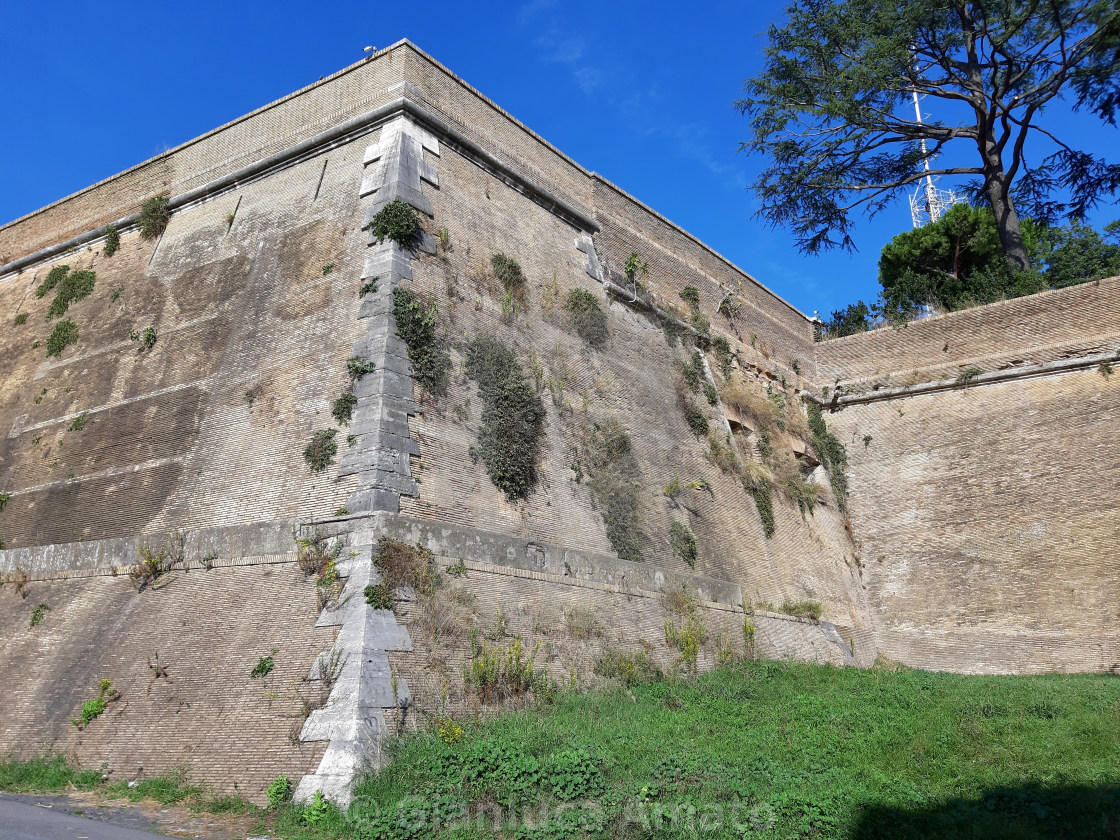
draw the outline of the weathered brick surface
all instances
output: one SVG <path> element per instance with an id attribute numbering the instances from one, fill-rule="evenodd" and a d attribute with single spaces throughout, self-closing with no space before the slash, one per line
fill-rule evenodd
<path id="1" fill-rule="evenodd" d="M 1116 429 L 1120 427 L 1120 380 L 1090 370 L 849 407 L 827 418 L 849 452 L 852 521 L 862 549 L 869 598 L 881 650 L 887 656 L 919 667 L 967 672 L 1106 670 L 1120 665 L 1118 581 L 1120 577 L 1120 523 L 1115 514 L 1120 476 Z"/>
<path id="2" fill-rule="evenodd" d="M 1112 278 L 978 307 L 907 324 L 905 328 L 882 328 L 872 332 L 821 342 L 816 349 L 820 384 L 831 386 L 838 379 L 850 390 L 866 390 L 879 386 L 897 386 L 953 377 L 973 366 L 989 371 L 1120 349 L 1120 278 Z"/>
<path id="3" fill-rule="evenodd" d="M 155 589 L 136 592 L 126 576 L 100 576 L 70 581 L 31 581 L 22 599 L 11 584 L 0 588 L 0 667 L 8 677 L 0 686 L 0 700 L 6 712 L 0 720 L 0 744 L 23 757 L 58 751 L 87 767 L 105 766 L 112 780 L 129 780 L 184 768 L 192 781 L 263 804 L 265 787 L 281 772 L 297 778 L 317 766 L 324 745 L 293 743 L 290 735 L 303 722 L 303 698 L 318 701 L 317 689 L 303 681 L 317 654 L 331 645 L 332 630 L 314 628 L 317 604 L 314 586 L 292 563 L 175 572 Z M 103 714 L 81 731 L 71 724 L 85 701 L 97 696 L 99 680 L 108 678 L 120 695 Z M 272 655 L 276 667 L 264 679 L 248 676 L 260 658 Z M 37 627 L 29 627 L 31 612 L 41 603 L 51 608 Z M 157 657 L 167 676 L 156 679 L 152 668 Z"/>

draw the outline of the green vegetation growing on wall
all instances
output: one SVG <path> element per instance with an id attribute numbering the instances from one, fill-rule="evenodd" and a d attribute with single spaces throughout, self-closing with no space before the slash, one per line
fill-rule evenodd
<path id="1" fill-rule="evenodd" d="M 628 432 L 616 419 L 610 418 L 599 424 L 585 426 L 577 463 L 577 475 L 586 470 L 595 505 L 603 517 L 608 541 L 621 559 L 636 562 L 641 561 L 643 539 L 639 525 L 639 493 L 642 482 L 641 471 Z"/>
<path id="2" fill-rule="evenodd" d="M 28 319 L 29 313 L 23 312 L 16 315 L 14 319 L 14 325 L 17 326 L 23 325 Z"/>
<path id="3" fill-rule="evenodd" d="M 105 257 L 112 257 L 120 248 L 120 238 L 118 229 L 115 225 L 109 224 L 104 230 L 105 240 L 102 251 Z"/>
<path id="4" fill-rule="evenodd" d="M 401 199 L 397 198 L 386 204 L 366 227 L 380 243 L 387 238 L 394 242 L 403 249 L 411 249 L 419 238 L 421 232 L 419 216 L 411 206 Z"/>
<path id="5" fill-rule="evenodd" d="M 520 637 L 515 637 L 506 647 L 488 646 L 480 636 L 477 628 L 472 628 L 470 637 L 471 659 L 464 667 L 464 680 L 466 688 L 485 702 L 500 702 L 532 693 L 542 698 L 552 697 L 553 689 L 546 671 L 535 667 L 535 658 L 540 645 L 527 656 Z"/>
<path id="6" fill-rule="evenodd" d="M 725 381 L 731 381 L 732 371 L 731 363 L 733 355 L 730 343 L 726 337 L 718 336 L 712 340 L 712 350 L 721 373 Z"/>
<path id="7" fill-rule="evenodd" d="M 33 628 L 39 625 L 44 618 L 46 613 L 52 609 L 46 603 L 41 603 L 36 606 L 32 613 L 30 621 L 30 627 Z"/>
<path id="8" fill-rule="evenodd" d="M 761 519 L 765 536 L 770 539 L 775 534 L 776 526 L 773 507 L 771 487 L 769 482 L 752 474 L 742 476 L 742 482 L 745 490 L 752 496 Z"/>
<path id="9" fill-rule="evenodd" d="M 138 221 L 140 237 L 146 240 L 156 239 L 163 234 L 169 224 L 171 216 L 171 211 L 169 207 L 169 198 L 160 196 L 151 198 L 144 203 L 140 211 Z"/>
<path id="10" fill-rule="evenodd" d="M 46 353 L 47 357 L 54 356 L 60 356 L 65 347 L 77 342 L 79 334 L 78 328 L 73 321 L 67 319 L 57 323 L 47 341 Z"/>
<path id="11" fill-rule="evenodd" d="M 698 437 L 703 437 L 707 435 L 709 430 L 709 424 L 701 409 L 694 403 L 690 401 L 686 403 L 684 411 L 685 419 L 694 435 Z"/>
<path id="12" fill-rule="evenodd" d="M 382 582 L 391 592 L 400 587 L 407 586 L 412 588 L 417 594 L 424 595 L 430 594 L 437 585 L 437 570 L 433 554 L 430 550 L 419 544 L 411 545 L 382 536 L 372 553 L 372 562 L 381 574 Z"/>
<path id="13" fill-rule="evenodd" d="M 524 301 L 527 286 L 527 282 L 519 263 L 514 259 L 498 251 L 491 256 L 491 268 L 496 278 L 500 281 L 505 292 L 513 298 L 519 301 Z"/>
<path id="14" fill-rule="evenodd" d="M 80 714 L 80 719 L 72 719 L 72 724 L 82 730 L 104 712 L 110 703 L 118 698 L 118 692 L 112 688 L 110 679 L 102 679 L 99 684 L 98 695 L 83 704 Z"/>
<path id="15" fill-rule="evenodd" d="M 154 327 L 149 326 L 139 331 L 135 330 L 130 333 L 130 340 L 139 343 L 142 349 L 149 352 L 156 343 L 158 339 L 158 334 Z"/>
<path id="16" fill-rule="evenodd" d="M 427 306 L 407 288 L 398 287 L 393 290 L 393 311 L 398 334 L 406 344 L 415 379 L 430 395 L 437 396 L 446 393 L 448 372 L 451 366 L 451 360 L 436 332 L 437 322 L 435 303 Z"/>
<path id="17" fill-rule="evenodd" d="M 525 498 L 537 482 L 536 459 L 544 429 L 545 409 L 538 395 L 527 381 L 513 351 L 491 336 L 482 336 L 466 346 L 466 374 L 477 382 L 484 404 L 478 438 L 478 451 L 491 480 L 511 501 Z"/>
<path id="18" fill-rule="evenodd" d="M 594 294 L 582 289 L 571 289 L 567 296 L 565 306 L 573 327 L 584 343 L 595 349 L 602 349 L 606 344 L 608 339 L 607 316 Z"/>
<path id="19" fill-rule="evenodd" d="M 677 522 L 673 522 L 670 527 L 670 544 L 673 554 L 692 568 L 696 566 L 697 556 L 697 545 L 695 535 L 687 526 Z"/>
<path id="20" fill-rule="evenodd" d="M 337 442 L 335 438 L 337 430 L 332 428 L 319 430 L 315 432 L 311 440 L 304 450 L 304 458 L 313 472 L 318 473 L 323 471 L 333 463 L 334 457 L 337 453 Z"/>
<path id="21" fill-rule="evenodd" d="M 842 512 L 846 510 L 848 487 L 846 471 L 848 462 L 846 449 L 839 439 L 829 431 L 823 417 L 821 407 L 814 402 L 806 401 L 806 408 L 813 446 L 829 475 L 837 505 Z"/>
<path id="22" fill-rule="evenodd" d="M 59 266 L 49 272 L 47 280 L 36 290 L 37 296 L 40 289 L 45 289 L 44 295 L 52 288 L 57 288 L 56 296 L 50 305 L 46 316 L 48 320 L 63 315 L 72 303 L 87 297 L 93 291 L 96 277 L 95 272 L 87 270 L 77 270 L 70 273 L 67 266 Z"/>
<path id="23" fill-rule="evenodd" d="M 353 392 L 348 390 L 338 397 L 334 402 L 332 406 L 332 415 L 337 422 L 341 425 L 345 425 L 350 423 L 352 418 L 353 409 L 357 402 L 357 397 Z"/>
<path id="24" fill-rule="evenodd" d="M 69 265 L 58 265 L 50 269 L 42 283 L 35 290 L 35 294 L 37 298 L 43 298 L 59 284 L 67 275 L 69 271 Z"/>
<path id="25" fill-rule="evenodd" d="M 0 493 L 0 512 L 3 511 L 7 503 L 11 498 L 10 494 L 6 493 Z"/>
<path id="26" fill-rule="evenodd" d="M 359 356 L 353 356 L 348 359 L 347 364 L 347 371 L 351 380 L 355 382 L 359 381 L 366 375 L 374 372 L 376 365 L 373 361 L 366 360 Z"/>

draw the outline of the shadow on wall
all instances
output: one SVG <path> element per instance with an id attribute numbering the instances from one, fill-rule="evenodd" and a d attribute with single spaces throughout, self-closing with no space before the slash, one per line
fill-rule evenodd
<path id="1" fill-rule="evenodd" d="M 1019 787 L 999 787 L 984 791 L 978 799 L 950 799 L 939 804 L 909 809 L 873 805 L 865 811 L 850 836 L 852 840 L 919 840 L 1025 840 L 1067 838 L 1082 840 L 1120 838 L 1120 786 L 1077 786 L 1052 788 L 1034 785 Z"/>

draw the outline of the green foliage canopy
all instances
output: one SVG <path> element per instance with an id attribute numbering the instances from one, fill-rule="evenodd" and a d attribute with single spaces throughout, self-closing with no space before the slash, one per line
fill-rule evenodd
<path id="1" fill-rule="evenodd" d="M 744 83 L 745 96 L 734 105 L 750 118 L 751 136 L 740 148 L 771 160 L 754 185 L 762 204 L 759 214 L 774 225 L 791 228 L 806 253 L 834 247 L 854 248 L 851 213 L 858 209 L 873 216 L 924 177 L 927 160 L 934 176 L 969 177 L 994 211 L 1001 247 L 1010 264 L 1022 270 L 1030 266 L 1016 205 L 1038 221 L 1050 223 L 1062 216 L 1078 218 L 1120 187 L 1120 165 L 1074 147 L 1038 122 L 1046 104 L 1063 95 L 1112 124 L 1120 97 L 1120 13 L 1110 0 L 1010 0 L 1003 2 L 952 0 L 906 3 L 889 0 L 795 0 L 786 8 L 785 23 L 770 26 L 764 71 Z M 962 145 L 973 149 L 966 166 L 937 161 L 942 151 Z M 1033 149 L 1048 143 L 1053 151 L 1027 168 L 1023 149 L 1030 136 Z M 924 97 L 935 119 L 915 121 L 913 95 Z"/>

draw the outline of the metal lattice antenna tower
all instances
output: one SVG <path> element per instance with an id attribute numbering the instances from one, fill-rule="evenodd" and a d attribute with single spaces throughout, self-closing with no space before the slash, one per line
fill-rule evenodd
<path id="1" fill-rule="evenodd" d="M 954 191 L 938 188 L 930 174 L 930 167 L 925 139 L 921 138 L 920 142 L 926 176 L 921 180 L 910 198 L 910 206 L 913 225 L 916 229 L 930 222 L 935 222 L 953 205 L 964 201 L 963 197 L 957 195 Z M 920 126 L 923 122 L 919 104 L 918 93 L 915 89 L 912 93 L 917 122 Z"/>

